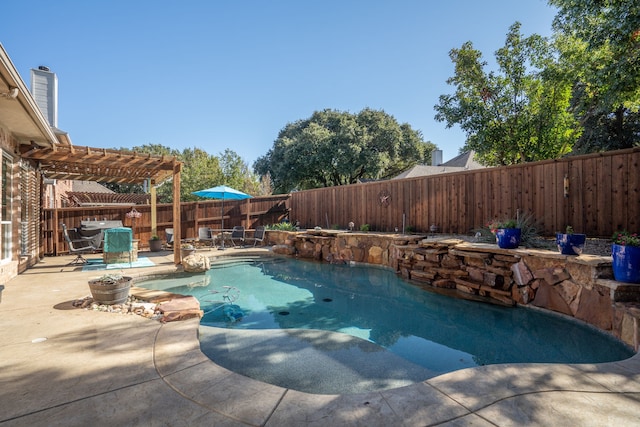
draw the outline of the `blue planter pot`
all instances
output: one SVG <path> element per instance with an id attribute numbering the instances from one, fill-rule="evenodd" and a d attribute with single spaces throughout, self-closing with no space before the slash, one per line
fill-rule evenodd
<path id="1" fill-rule="evenodd" d="M 497 229 L 496 234 L 496 242 L 500 248 L 509 249 L 513 249 L 517 248 L 520 244 L 521 234 L 521 228 L 509 228 L 507 229 Z"/>
<path id="2" fill-rule="evenodd" d="M 617 281 L 631 283 L 640 283 L 640 247 L 612 244 L 612 266 L 615 280 Z"/>
<path id="3" fill-rule="evenodd" d="M 558 249 L 562 254 L 569 255 L 580 255 L 585 247 L 586 238 L 586 234 L 571 234 L 557 233 L 556 237 L 556 241 Z"/>

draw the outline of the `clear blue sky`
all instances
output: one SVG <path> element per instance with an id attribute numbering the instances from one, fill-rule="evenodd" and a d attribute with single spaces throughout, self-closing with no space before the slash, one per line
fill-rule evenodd
<path id="1" fill-rule="evenodd" d="M 433 108 L 441 94 L 453 92 L 445 80 L 454 74 L 448 51 L 470 40 L 492 65 L 495 51 L 503 46 L 509 25 L 520 20 L 524 34 L 550 35 L 555 11 L 543 0 L 458 0 L 440 1 L 416 0 L 225 0 L 140 1 L 133 0 L 3 0 L 1 6 L 0 40 L 25 82 L 30 86 L 30 70 L 44 64 L 57 74 L 59 85 L 59 128 L 68 132 L 74 144 L 105 148 L 118 148 L 153 143 L 175 148 L 198 147 L 216 155 L 230 147 L 251 166 L 257 157 L 267 154 L 282 127 L 326 108 L 356 113 L 367 107 L 386 111 L 402 123 L 408 123 L 444 151 L 444 161 L 456 156 L 464 142 L 464 134 L 435 121 Z"/>

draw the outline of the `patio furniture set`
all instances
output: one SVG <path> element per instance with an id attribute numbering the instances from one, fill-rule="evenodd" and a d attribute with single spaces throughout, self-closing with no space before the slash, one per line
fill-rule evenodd
<path id="1" fill-rule="evenodd" d="M 68 229 L 66 224 L 62 224 L 64 238 L 69 248 L 69 252 L 77 256 L 68 265 L 86 264 L 89 261 L 82 255 L 103 251 L 103 260 L 105 264 L 125 262 L 132 262 L 137 260 L 138 246 L 137 240 L 133 239 L 132 229 L 127 227 L 123 227 L 121 221 L 89 221 L 81 221 L 81 227 Z"/>
<path id="2" fill-rule="evenodd" d="M 235 247 L 245 247 L 249 242 L 253 241 L 254 248 L 258 242 L 263 243 L 265 236 L 265 226 L 257 226 L 252 237 L 247 236 L 244 227 L 240 226 L 236 226 L 232 229 L 213 229 L 209 227 L 199 227 L 198 232 L 198 237 L 195 239 L 188 239 L 192 242 L 201 244 L 212 247 L 218 246 L 218 250 L 224 250 L 226 241 L 231 243 Z"/>
<path id="3" fill-rule="evenodd" d="M 62 224 L 64 238 L 69 248 L 69 252 L 76 256 L 68 265 L 75 265 L 86 264 L 87 260 L 83 255 L 102 251 L 105 264 L 137 260 L 138 242 L 132 238 L 131 228 L 123 227 L 121 221 L 88 221 L 81 222 L 81 227 L 68 229 L 66 224 Z M 182 239 L 181 243 L 214 247 L 218 246 L 219 250 L 225 250 L 225 242 L 229 242 L 235 247 L 245 247 L 249 242 L 253 242 L 253 246 L 263 242 L 265 237 L 265 226 L 257 226 L 252 237 L 247 237 L 244 227 L 236 226 L 231 229 L 213 229 L 209 227 L 199 227 L 198 237 Z M 166 228 L 165 233 L 167 246 L 171 247 L 174 242 L 173 228 Z"/>

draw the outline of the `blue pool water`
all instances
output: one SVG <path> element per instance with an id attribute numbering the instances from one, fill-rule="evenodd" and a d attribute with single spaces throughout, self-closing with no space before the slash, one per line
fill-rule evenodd
<path id="1" fill-rule="evenodd" d="M 196 296 L 206 314 L 201 321 L 201 326 L 239 330 L 286 329 L 324 330 L 344 333 L 371 342 L 435 375 L 469 367 L 490 364 L 525 362 L 594 363 L 621 360 L 633 355 L 632 350 L 610 336 L 578 322 L 533 309 L 506 307 L 447 296 L 424 290 L 403 280 L 393 272 L 386 269 L 359 265 L 335 265 L 275 257 L 228 259 L 221 263 L 214 263 L 210 272 L 198 275 L 176 275 L 166 279 L 143 282 L 140 286 Z"/>

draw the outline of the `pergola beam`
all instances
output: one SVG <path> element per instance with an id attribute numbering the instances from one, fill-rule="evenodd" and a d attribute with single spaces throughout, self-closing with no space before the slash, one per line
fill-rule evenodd
<path id="1" fill-rule="evenodd" d="M 37 162 L 39 171 L 49 178 L 60 179 L 73 179 L 103 182 L 128 183 L 140 183 L 150 178 L 159 183 L 171 177 L 173 173 L 175 158 L 171 157 L 142 153 L 74 146 L 61 146 L 54 150 L 50 148 L 36 147 L 28 145 L 20 157 Z"/>

